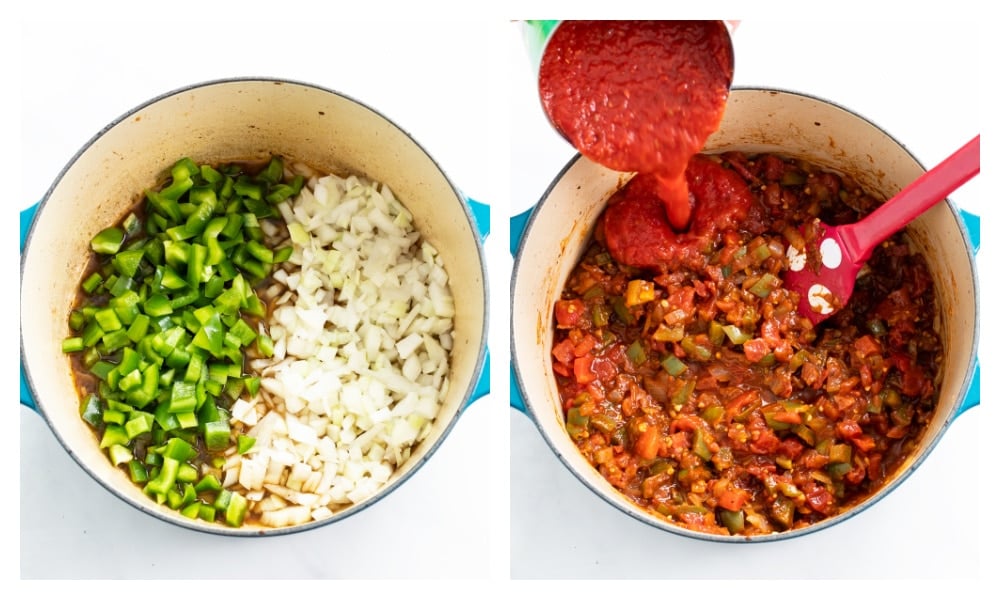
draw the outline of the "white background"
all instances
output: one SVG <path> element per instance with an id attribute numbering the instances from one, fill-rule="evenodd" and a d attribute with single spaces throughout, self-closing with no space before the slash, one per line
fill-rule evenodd
<path id="1" fill-rule="evenodd" d="M 28 15 L 3 43 L 21 74 L 11 73 L 7 98 L 20 106 L 6 139 L 21 141 L 13 155 L 15 202 L 19 210 L 39 201 L 61 168 L 100 128 L 153 96 L 208 79 L 257 75 L 303 80 L 346 93 L 369 104 L 411 132 L 468 195 L 493 206 L 492 234 L 486 245 L 490 267 L 492 394 L 468 408 L 432 460 L 392 495 L 349 519 L 300 534 L 266 539 L 240 539 L 196 534 L 143 515 L 94 483 L 62 449 L 40 416 L 26 408 L 8 406 L 10 456 L 18 457 L 18 508 L 9 507 L 7 525 L 19 529 L 0 569 L 12 579 L 251 579 L 254 591 L 288 593 L 287 584 L 264 586 L 268 579 L 473 578 L 488 582 L 469 588 L 494 595 L 519 587 L 507 579 L 681 579 L 898 578 L 995 577 L 989 555 L 995 533 L 992 444 L 981 436 L 990 418 L 991 314 L 983 314 L 984 405 L 961 416 L 919 471 L 877 506 L 832 529 L 777 544 L 723 545 L 692 541 L 638 523 L 591 494 L 553 455 L 530 419 L 506 405 L 508 389 L 509 257 L 507 217 L 531 207 L 574 152 L 548 126 L 541 114 L 517 18 L 554 15 L 517 11 L 518 1 L 478 22 L 448 23 L 430 14 L 408 14 L 374 6 L 366 21 L 303 10 L 297 3 L 233 3 L 232 10 L 211 10 L 196 3 L 171 3 L 150 15 L 131 2 L 116 2 L 118 10 L 101 12 L 94 1 L 67 13 L 34 1 L 21 9 Z M 993 48 L 985 23 L 829 21 L 827 16 L 851 17 L 842 11 L 794 23 L 744 19 L 736 33 L 736 84 L 784 87 L 832 99 L 874 120 L 907 145 L 926 166 L 941 159 L 980 130 L 986 112 L 993 62 L 979 56 Z M 563 595 L 614 597 L 622 594 L 624 582 L 570 586 L 560 581 L 536 588 Z M 952 196 L 960 205 L 982 215 L 994 212 L 983 175 Z M 828 597 L 828 582 L 776 592 Z M 669 587 L 648 587 L 660 597 L 691 589 L 674 580 Z M 73 584 L 61 588 L 80 597 L 105 588 Z M 990 307 L 989 276 L 981 271 L 983 306 Z M 154 583 L 120 589 L 142 594 Z M 978 260 L 992 262 L 988 240 Z M 165 593 L 200 593 L 167 585 Z M 878 588 L 897 596 L 897 583 Z M 992 218 L 984 218 L 983 237 L 987 239 Z M 323 587 L 325 595 L 343 591 L 344 587 Z M 868 17 L 866 2 L 853 14 Z"/>

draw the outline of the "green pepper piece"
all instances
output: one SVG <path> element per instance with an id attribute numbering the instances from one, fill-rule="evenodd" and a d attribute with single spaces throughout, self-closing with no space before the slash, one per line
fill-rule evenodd
<path id="1" fill-rule="evenodd" d="M 82 337 L 70 337 L 64 339 L 61 346 L 64 353 L 70 353 L 82 351 L 85 347 L 84 342 Z"/>
<path id="2" fill-rule="evenodd" d="M 240 527 L 243 523 L 245 519 L 249 504 L 247 499 L 239 493 L 234 492 L 231 497 L 225 510 L 225 520 L 226 524 L 235 527 Z"/>
<path id="3" fill-rule="evenodd" d="M 131 450 L 126 446 L 118 444 L 113 444 L 108 449 L 109 460 L 116 466 L 126 463 L 128 463 L 134 459 L 134 456 Z"/>
<path id="4" fill-rule="evenodd" d="M 129 439 L 124 427 L 120 425 L 112 424 L 106 427 L 100 443 L 100 448 L 103 449 L 109 448 L 114 445 L 128 445 Z"/>
<path id="5" fill-rule="evenodd" d="M 715 346 L 720 346 L 725 338 L 725 334 L 723 325 L 717 321 L 714 320 L 710 322 L 708 333 L 709 341 Z"/>
<path id="6" fill-rule="evenodd" d="M 91 239 L 91 247 L 93 251 L 99 254 L 114 254 L 118 252 L 125 238 L 125 231 L 118 227 L 109 227 L 101 231 Z"/>
<path id="7" fill-rule="evenodd" d="M 770 273 L 765 273 L 748 289 L 751 293 L 763 299 L 768 297 L 773 290 L 777 288 L 781 281 L 774 275 Z"/>
<path id="8" fill-rule="evenodd" d="M 697 380 L 696 378 L 689 378 L 671 397 L 671 402 L 676 408 L 686 403 L 693 393 Z"/>
<path id="9" fill-rule="evenodd" d="M 633 325 L 635 322 L 635 318 L 629 309 L 626 305 L 625 300 L 623 296 L 613 296 L 610 300 L 614 313 L 621 322 L 627 325 Z"/>
<path id="10" fill-rule="evenodd" d="M 202 520 L 208 522 L 214 522 L 216 518 L 216 508 L 211 505 L 200 503 L 196 505 L 198 505 L 199 509 L 198 517 Z"/>
<path id="11" fill-rule="evenodd" d="M 642 344 L 640 340 L 636 339 L 626 350 L 626 354 L 633 365 L 638 366 L 645 362 L 647 357 Z"/>
<path id="12" fill-rule="evenodd" d="M 94 272 L 87 277 L 81 284 L 82 289 L 89 294 L 95 292 L 99 286 L 103 283 L 104 279 L 98 272 Z"/>
<path id="13" fill-rule="evenodd" d="M 202 171 L 195 161 L 189 157 L 182 157 L 175 162 L 171 168 L 171 177 L 176 180 L 181 180 L 190 179 L 202 173 Z"/>
<path id="14" fill-rule="evenodd" d="M 618 427 L 617 421 L 613 418 L 603 413 L 598 412 L 590 415 L 589 425 L 600 432 L 610 436 L 615 432 Z"/>
<path id="15" fill-rule="evenodd" d="M 291 246 L 285 246 L 279 248 L 274 251 L 273 260 L 274 263 L 277 264 L 284 262 L 290 259 L 295 249 Z"/>
<path id="16" fill-rule="evenodd" d="M 95 428 L 102 422 L 100 398 L 96 394 L 90 393 L 80 404 L 80 415 L 83 420 Z"/>
<path id="17" fill-rule="evenodd" d="M 271 337 L 266 334 L 260 334 L 257 338 L 257 347 L 262 356 L 269 358 L 274 356 L 274 343 Z"/>
<path id="18" fill-rule="evenodd" d="M 204 317 L 197 317 L 202 325 L 195 335 L 192 342 L 196 346 L 211 353 L 212 355 L 217 357 L 222 353 L 224 338 L 224 330 L 219 313 L 212 306 L 207 306 L 195 311 L 196 316 L 201 312 Z M 206 308 L 210 314 L 205 315 Z"/>
<path id="19" fill-rule="evenodd" d="M 175 485 L 176 477 L 180 466 L 180 462 L 170 457 L 163 457 L 163 461 L 158 474 L 145 485 L 144 492 L 153 494 L 164 495 Z"/>
<path id="20" fill-rule="evenodd" d="M 162 455 L 166 458 L 171 458 L 179 462 L 187 462 L 197 456 L 197 451 L 190 443 L 179 437 L 172 437 L 166 442 L 162 448 Z"/>
<path id="21" fill-rule="evenodd" d="M 735 325 L 726 325 L 721 328 L 731 342 L 736 345 L 740 345 L 752 339 L 752 334 L 747 333 Z"/>
<path id="22" fill-rule="evenodd" d="M 154 422 L 154 418 L 152 414 L 144 411 L 134 411 L 125 425 L 126 432 L 130 440 L 140 435 L 151 431 Z"/>
<path id="23" fill-rule="evenodd" d="M 700 427 L 695 429 L 693 442 L 692 443 L 692 452 L 707 462 L 712 458 L 712 454 L 705 439 L 705 434 Z"/>
<path id="24" fill-rule="evenodd" d="M 194 483 L 198 478 L 198 470 L 193 466 L 183 462 L 179 467 L 176 480 L 181 483 Z M 192 492 L 194 491 L 192 485 Z"/>
<path id="25" fill-rule="evenodd" d="M 670 353 L 661 361 L 661 365 L 668 374 L 675 377 L 680 375 L 686 371 L 687 367 L 684 362 L 679 359 L 676 355 Z"/>
<path id="26" fill-rule="evenodd" d="M 123 325 L 116 312 L 111 308 L 109 307 L 98 310 L 94 315 L 94 319 L 105 333 L 114 331 L 122 328 Z"/>
<path id="27" fill-rule="evenodd" d="M 112 259 L 112 263 L 119 274 L 129 277 L 134 277 L 138 271 L 145 254 L 144 249 L 140 248 L 138 249 L 128 250 L 117 252 Z"/>
<path id="28" fill-rule="evenodd" d="M 190 519 L 195 520 L 199 517 L 200 511 L 203 504 L 196 502 L 187 505 L 180 509 L 180 513 L 184 516 Z"/>
<path id="29" fill-rule="evenodd" d="M 210 473 L 205 475 L 196 483 L 194 488 L 197 493 L 212 492 L 219 492 L 222 488 L 220 481 L 212 474 Z"/>
<path id="30" fill-rule="evenodd" d="M 83 342 L 85 347 L 90 348 L 96 345 L 101 339 L 105 333 L 96 321 L 91 321 L 85 328 L 81 336 Z"/>
<path id="31" fill-rule="evenodd" d="M 283 162 L 280 157 L 274 156 L 269 161 L 267 166 L 257 174 L 256 179 L 272 185 L 279 183 L 283 177 L 284 169 Z"/>
<path id="32" fill-rule="evenodd" d="M 719 514 L 721 523 L 728 529 L 731 534 L 737 534 L 743 531 L 745 527 L 745 522 L 744 513 L 742 510 L 736 511 L 732 511 L 724 509 L 720 509 Z"/>
<path id="33" fill-rule="evenodd" d="M 252 449 L 256 442 L 256 438 L 240 434 L 237 438 L 237 452 L 242 455 Z"/>
<path id="34" fill-rule="evenodd" d="M 172 386 L 168 412 L 175 414 L 185 412 L 190 412 L 195 409 L 197 401 L 195 393 L 196 386 L 195 383 L 186 381 L 175 381 Z"/>
<path id="35" fill-rule="evenodd" d="M 204 435 L 206 447 L 210 452 L 222 451 L 229 447 L 230 429 L 228 422 L 224 421 L 209 422 L 204 424 Z"/>
<path id="36" fill-rule="evenodd" d="M 212 505 L 217 511 L 224 511 L 228 506 L 233 495 L 233 491 L 226 489 L 222 489 L 216 496 L 215 500 Z"/>
<path id="37" fill-rule="evenodd" d="M 132 459 L 128 464 L 129 475 L 132 482 L 137 483 L 143 483 L 148 481 L 148 472 L 140 460 Z"/>

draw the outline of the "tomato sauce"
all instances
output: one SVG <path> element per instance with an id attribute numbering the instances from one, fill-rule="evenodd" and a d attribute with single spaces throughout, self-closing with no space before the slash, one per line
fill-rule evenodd
<path id="1" fill-rule="evenodd" d="M 719 21 L 564 21 L 553 33 L 539 67 L 539 84 L 542 103 L 554 126 L 585 156 L 612 169 L 650 174 L 671 226 L 679 232 L 688 229 L 692 208 L 684 173 L 690 157 L 700 151 L 709 135 L 719 127 L 733 75 L 733 53 L 726 25 Z"/>
<path id="2" fill-rule="evenodd" d="M 857 221 L 879 203 L 848 178 L 773 154 L 755 155 L 731 152 L 716 156 L 696 155 L 686 170 L 686 180 L 696 198 L 690 231 L 676 234 L 658 208 L 651 179 L 638 174 L 612 198 L 554 307 L 552 365 L 565 416 L 566 430 L 583 455 L 608 482 L 639 506 L 682 527 L 711 534 L 753 536 L 805 527 L 841 513 L 877 492 L 916 448 L 936 408 L 942 343 L 933 326 L 936 313 L 934 286 L 923 256 L 912 252 L 900 232 L 876 249 L 846 306 L 818 328 L 797 312 L 798 294 L 781 286 L 789 247 L 805 248 L 800 226 L 819 218 L 834 225 Z"/>

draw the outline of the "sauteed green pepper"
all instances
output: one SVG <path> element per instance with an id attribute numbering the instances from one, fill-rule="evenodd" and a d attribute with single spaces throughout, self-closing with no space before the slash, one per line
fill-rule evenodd
<path id="1" fill-rule="evenodd" d="M 256 393 L 260 380 L 244 372 L 244 353 L 251 348 L 264 357 L 273 354 L 273 341 L 259 336 L 248 318 L 265 316 L 265 309 L 254 288 L 293 252 L 291 247 L 271 248 L 264 244 L 259 220 L 279 217 L 276 205 L 296 196 L 304 185 L 302 176 L 283 182 L 284 166 L 280 157 L 273 157 L 261 171 L 251 175 L 235 164 L 218 168 L 182 158 L 173 165 L 169 182 L 157 190 L 146 190 L 144 202 L 117 224 L 101 231 L 90 242 L 98 263 L 82 280 L 80 299 L 68 318 L 72 333 L 61 345 L 94 378 L 80 402 L 80 417 L 95 429 L 111 463 L 121 466 L 147 495 L 191 518 L 242 526 L 249 500 L 223 488 L 216 475 L 224 452 L 232 446 L 241 454 L 254 445 L 254 438 L 230 431 L 228 407 L 243 393 Z"/>

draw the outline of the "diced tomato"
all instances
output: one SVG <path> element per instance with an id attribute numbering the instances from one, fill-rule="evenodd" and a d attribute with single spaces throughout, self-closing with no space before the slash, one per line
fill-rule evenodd
<path id="1" fill-rule="evenodd" d="M 803 453 L 801 462 L 804 467 L 811 469 L 820 469 L 825 467 L 829 462 L 829 458 L 810 448 Z"/>
<path id="2" fill-rule="evenodd" d="M 720 507 L 727 510 L 734 511 L 741 510 L 744 504 L 746 503 L 750 496 L 749 492 L 738 488 L 730 487 L 720 493 L 717 497 L 717 502 Z"/>
<path id="3" fill-rule="evenodd" d="M 755 390 L 749 390 L 740 394 L 726 404 L 725 414 L 731 419 L 742 412 L 751 405 L 760 400 L 760 394 Z"/>
<path id="4" fill-rule="evenodd" d="M 763 359 L 768 354 L 770 349 L 765 341 L 760 338 L 756 338 L 743 343 L 743 350 L 748 361 L 752 363 L 756 363 Z"/>
<path id="5" fill-rule="evenodd" d="M 636 441 L 634 447 L 634 451 L 638 457 L 646 460 L 650 460 L 656 457 L 659 449 L 659 433 L 655 427 L 649 426 L 641 432 Z"/>
<path id="6" fill-rule="evenodd" d="M 593 369 L 591 368 L 594 358 L 592 355 L 588 354 L 576 358 L 574 362 L 574 375 L 578 383 L 582 384 L 586 384 L 595 380 L 597 376 Z"/>
<path id="7" fill-rule="evenodd" d="M 873 453 L 868 456 L 868 478 L 873 481 L 877 481 L 881 480 L 883 474 L 881 469 L 882 459 L 882 455 L 879 453 Z"/>
<path id="8" fill-rule="evenodd" d="M 846 419 L 836 424 L 836 430 L 841 439 L 850 440 L 862 434 L 862 430 L 860 426 L 856 421 Z"/>
<path id="9" fill-rule="evenodd" d="M 874 440 L 870 435 L 863 434 L 850 439 L 850 441 L 860 452 L 867 453 L 875 448 L 876 444 Z"/>
<path id="10" fill-rule="evenodd" d="M 831 514 L 835 500 L 832 494 L 824 487 L 814 482 L 810 481 L 803 486 L 807 504 L 814 510 L 824 515 Z"/>
<path id="11" fill-rule="evenodd" d="M 761 420 L 760 423 L 764 426 L 751 428 L 751 441 L 749 445 L 750 450 L 757 454 L 772 454 L 779 448 L 781 441 Z"/>
<path id="12" fill-rule="evenodd" d="M 570 300 L 558 300 L 555 304 L 555 316 L 557 327 L 567 329 L 572 328 L 577 326 L 586 309 L 585 305 L 581 299 L 572 299 Z"/>
<path id="13" fill-rule="evenodd" d="M 574 352 L 574 344 L 567 338 L 554 345 L 552 351 L 553 356 L 558 363 L 567 364 L 572 363 L 576 356 Z"/>
<path id="14" fill-rule="evenodd" d="M 782 440 L 778 450 L 779 453 L 784 455 L 793 460 L 797 459 L 799 455 L 804 451 L 804 445 L 794 438 L 787 438 Z"/>
<path id="15" fill-rule="evenodd" d="M 609 381 L 617 375 L 619 370 L 613 361 L 605 357 L 598 356 L 594 358 L 591 367 L 600 381 Z"/>
<path id="16" fill-rule="evenodd" d="M 800 414 L 792 411 L 780 410 L 770 415 L 773 420 L 782 423 L 797 425 L 803 422 Z"/>
<path id="17" fill-rule="evenodd" d="M 589 353 L 596 346 L 597 342 L 595 336 L 589 335 L 584 336 L 582 340 L 575 345 L 573 349 L 573 353 L 575 357 L 580 357 Z"/>
<path id="18" fill-rule="evenodd" d="M 866 335 L 857 339 L 854 344 L 854 347 L 860 357 L 864 358 L 870 355 L 880 353 L 882 349 L 880 344 L 874 336 L 870 335 Z"/>

